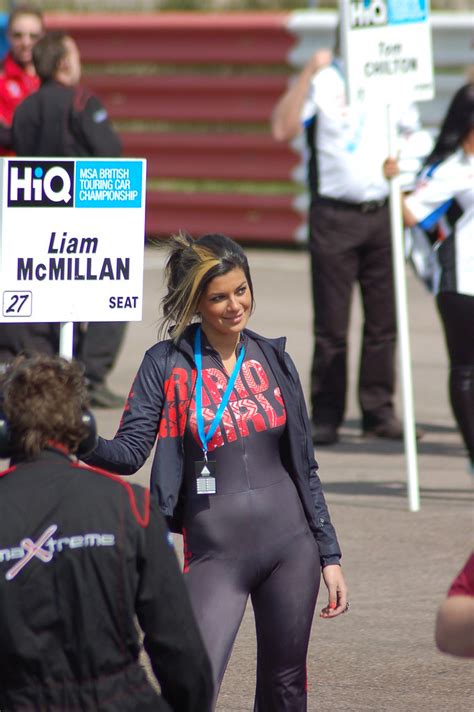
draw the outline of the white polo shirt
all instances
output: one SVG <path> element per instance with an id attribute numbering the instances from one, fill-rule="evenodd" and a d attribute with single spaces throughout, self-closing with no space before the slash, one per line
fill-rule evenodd
<path id="1" fill-rule="evenodd" d="M 318 163 L 314 173 L 317 177 L 317 185 L 310 188 L 314 194 L 356 203 L 385 199 L 389 193 L 388 184 L 383 174 L 383 163 L 389 155 L 386 107 L 380 102 L 347 104 L 344 78 L 338 61 L 316 72 L 312 80 L 309 92 L 302 111 L 302 123 L 306 127 L 316 120 L 314 136 L 314 159 Z M 399 135 L 407 139 L 420 128 L 419 116 L 416 107 L 412 104 L 397 111 Z"/>
<path id="2" fill-rule="evenodd" d="M 414 192 L 405 199 L 407 207 L 417 220 L 420 227 L 424 229 L 430 229 L 437 225 L 439 229 L 438 249 L 450 234 L 455 257 L 451 262 L 455 271 L 452 282 L 459 293 L 474 295 L 474 155 L 465 153 L 461 148 L 441 163 L 427 169 L 420 177 Z M 462 213 L 453 226 L 448 226 L 444 216 L 455 200 Z"/>

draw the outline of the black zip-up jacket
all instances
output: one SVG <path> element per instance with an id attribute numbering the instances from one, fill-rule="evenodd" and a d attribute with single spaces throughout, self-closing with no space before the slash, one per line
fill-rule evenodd
<path id="1" fill-rule="evenodd" d="M 183 496 L 182 487 L 184 466 L 183 439 L 189 403 L 194 392 L 196 376 L 193 348 L 195 325 L 190 325 L 176 345 L 170 340 L 159 342 L 146 352 L 135 379 L 117 432 L 113 440 L 99 439 L 98 447 L 86 460 L 100 467 L 107 467 L 123 475 L 133 474 L 143 465 L 156 441 L 156 447 L 151 474 L 151 490 L 157 494 L 160 509 L 166 517 L 172 531 L 180 532 L 182 525 Z M 247 338 L 255 340 L 264 353 L 279 386 L 287 413 L 287 427 L 281 443 L 281 458 L 297 489 L 310 527 L 318 544 L 322 565 L 339 563 L 341 554 L 334 528 L 330 519 L 317 470 L 308 417 L 299 377 L 293 362 L 285 350 L 286 338 L 268 339 L 246 329 Z"/>
<path id="2" fill-rule="evenodd" d="M 210 708 L 212 686 L 209 662 L 191 608 L 179 565 L 164 519 L 155 505 L 150 506 L 149 491 L 107 473 L 97 472 L 78 464 L 59 450 L 47 450 L 35 461 L 21 462 L 0 474 L 0 709 L 4 712 L 61 712 L 65 710 L 91 712 L 204 712 Z M 139 661 L 140 647 L 135 615 L 144 633 L 144 645 L 161 687 L 162 697 L 152 688 Z"/>
<path id="3" fill-rule="evenodd" d="M 65 86 L 53 80 L 42 83 L 39 90 L 26 98 L 15 111 L 12 128 L 13 145 L 15 153 L 20 156 L 81 157 L 118 157 L 121 153 L 121 142 L 108 118 L 106 110 L 97 97 L 81 85 L 74 87 Z"/>

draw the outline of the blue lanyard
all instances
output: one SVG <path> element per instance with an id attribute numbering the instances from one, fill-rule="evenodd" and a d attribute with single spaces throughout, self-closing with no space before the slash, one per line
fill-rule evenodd
<path id="1" fill-rule="evenodd" d="M 242 346 L 239 356 L 229 378 L 228 384 L 218 409 L 210 426 L 206 435 L 204 428 L 204 420 L 202 410 L 202 364 L 201 341 L 201 328 L 197 327 L 195 335 L 194 348 L 194 354 L 197 371 L 196 386 L 196 395 L 195 399 L 196 405 L 196 414 L 198 433 L 205 459 L 207 460 L 207 444 L 212 438 L 222 418 L 225 409 L 229 401 L 236 379 L 241 367 L 244 357 L 245 348 Z"/>

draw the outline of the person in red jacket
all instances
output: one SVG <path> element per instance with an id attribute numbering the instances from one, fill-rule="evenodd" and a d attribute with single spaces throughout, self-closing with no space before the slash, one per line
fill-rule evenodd
<path id="1" fill-rule="evenodd" d="M 7 37 L 10 45 L 10 49 L 5 58 L 0 76 L 0 155 L 11 155 L 11 134 L 10 129 L 15 109 L 25 98 L 38 89 L 40 83 L 33 63 L 32 52 L 34 45 L 44 32 L 43 18 L 41 11 L 38 6 L 28 3 L 21 3 L 15 7 L 9 17 L 7 28 Z"/>

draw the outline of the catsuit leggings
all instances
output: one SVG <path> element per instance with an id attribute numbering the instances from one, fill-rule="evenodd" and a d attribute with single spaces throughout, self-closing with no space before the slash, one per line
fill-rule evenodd
<path id="1" fill-rule="evenodd" d="M 451 406 L 460 431 L 471 459 L 474 463 L 474 340 L 473 336 L 474 318 L 474 296 L 459 294 L 452 292 L 442 292 L 437 295 L 437 306 L 442 320 L 450 362 L 449 391 Z"/>
<path id="2" fill-rule="evenodd" d="M 254 712 L 305 712 L 307 708 L 306 661 L 309 640 L 320 580 L 320 568 L 318 548 L 312 534 L 308 530 L 294 537 L 282 547 L 262 555 L 239 559 L 211 558 L 207 555 L 193 559 L 185 576 L 193 606 L 213 668 L 216 699 L 249 596 L 254 610 L 257 640 L 257 674 Z"/>

